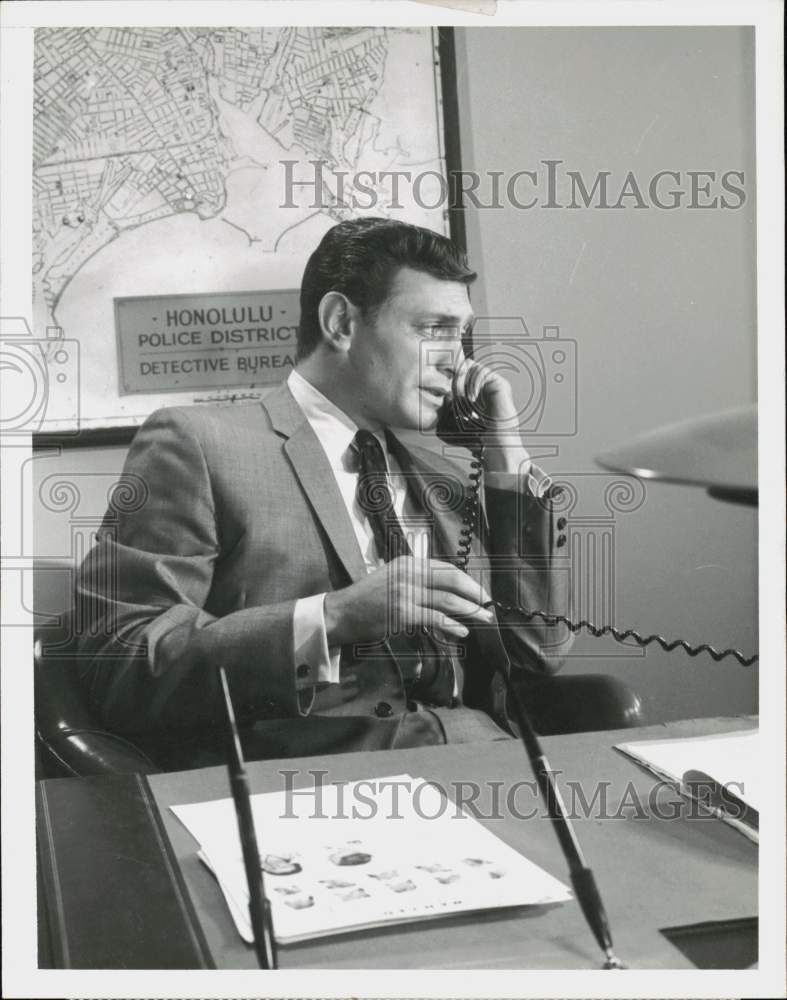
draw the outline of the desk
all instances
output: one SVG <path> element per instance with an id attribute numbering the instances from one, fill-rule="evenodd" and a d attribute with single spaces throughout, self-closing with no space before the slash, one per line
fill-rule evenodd
<path id="1" fill-rule="evenodd" d="M 566 796 L 568 779 L 573 780 L 592 804 L 597 776 L 605 778 L 606 819 L 596 805 L 587 817 L 575 819 L 577 834 L 602 890 L 618 953 L 633 969 L 693 968 L 689 960 L 658 931 L 662 928 L 757 916 L 757 848 L 722 822 L 711 818 L 657 818 L 651 807 L 654 800 L 667 810 L 679 797 L 666 791 L 648 804 L 658 782 L 611 746 L 628 740 L 693 736 L 753 727 L 756 718 L 736 718 L 681 721 L 642 729 L 545 737 L 542 743 Z M 525 908 L 361 932 L 279 948 L 279 968 L 416 968 L 575 969 L 599 967 L 600 954 L 577 905 L 572 902 L 549 908 Z M 352 780 L 401 773 L 432 779 L 450 791 L 452 783 L 503 780 L 504 794 L 518 780 L 532 777 L 518 741 L 499 742 L 251 763 L 247 766 L 253 792 L 282 790 L 282 770 L 298 772 L 295 786 L 311 785 L 310 769 L 329 772 L 323 780 Z M 209 769 L 154 775 L 147 779 L 204 937 L 217 968 L 255 968 L 254 953 L 239 939 L 215 881 L 196 857 L 196 843 L 167 808 L 171 805 L 229 796 L 226 769 Z M 541 817 L 519 820 L 504 808 L 502 818 L 482 820 L 495 834 L 555 876 L 567 882 L 566 867 L 550 824 Z M 92 781 L 108 810 L 112 808 L 111 787 L 118 779 L 58 779 L 45 785 L 76 783 L 85 791 Z M 514 803 L 522 813 L 534 802 L 523 793 Z M 95 885 L 94 906 L 102 909 L 101 885 Z M 129 967 L 120 955 L 117 965 Z M 114 919 L 109 909 L 102 919 Z"/>

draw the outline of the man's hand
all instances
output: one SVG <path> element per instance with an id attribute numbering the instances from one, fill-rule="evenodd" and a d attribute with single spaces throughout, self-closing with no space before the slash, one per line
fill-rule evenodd
<path id="1" fill-rule="evenodd" d="M 469 633 L 467 627 L 458 621 L 458 617 L 481 624 L 490 624 L 492 613 L 480 606 L 490 598 L 485 589 L 468 575 L 451 564 L 438 560 L 418 560 L 411 556 L 403 556 L 392 561 L 349 587 L 327 593 L 324 602 L 324 613 L 329 647 L 348 643 L 377 641 L 397 631 L 428 626 L 450 639 L 461 639 Z"/>
<path id="2" fill-rule="evenodd" d="M 465 357 L 455 371 L 452 390 L 455 397 L 465 398 L 474 405 L 484 420 L 485 428 L 482 434 L 486 448 L 485 459 L 485 471 L 516 472 L 528 473 L 530 466 L 530 459 L 521 439 L 518 414 L 510 383 L 502 375 L 491 368 Z"/>

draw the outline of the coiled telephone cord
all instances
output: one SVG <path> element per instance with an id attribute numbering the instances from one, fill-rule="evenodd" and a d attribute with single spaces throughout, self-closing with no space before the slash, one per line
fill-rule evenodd
<path id="1" fill-rule="evenodd" d="M 485 607 L 494 606 L 505 613 L 515 613 L 530 621 L 537 619 L 547 625 L 565 624 L 574 634 L 584 630 L 596 637 L 608 635 L 623 645 L 627 639 L 633 639 L 641 648 L 656 643 L 668 653 L 680 646 L 690 657 L 695 657 L 704 652 L 708 653 L 717 663 L 727 657 L 733 657 L 744 667 L 752 666 L 758 659 L 757 655 L 747 657 L 740 650 L 729 648 L 720 651 L 710 644 L 691 645 L 683 639 L 668 640 L 660 634 L 652 634 L 645 636 L 632 629 L 621 630 L 611 625 L 597 626 L 593 623 L 584 619 L 577 622 L 573 622 L 561 614 L 549 614 L 493 600 L 486 603 Z"/>
<path id="2" fill-rule="evenodd" d="M 493 606 L 507 614 L 517 614 L 529 621 L 536 619 L 546 625 L 564 624 L 574 635 L 584 630 L 595 637 L 608 635 L 621 644 L 630 639 L 643 648 L 655 643 L 668 653 L 680 647 L 692 658 L 707 652 L 714 661 L 718 662 L 728 657 L 735 658 L 743 667 L 749 667 L 759 660 L 758 655 L 746 656 L 737 649 L 727 648 L 720 651 L 710 644 L 693 645 L 681 638 L 670 640 L 659 634 L 644 635 L 633 629 L 622 630 L 612 625 L 599 626 L 585 619 L 575 622 L 560 614 L 552 614 L 494 601 L 487 602 L 486 607 Z M 483 466 L 483 447 L 476 447 L 472 453 L 470 487 L 463 517 L 456 561 L 457 566 L 466 572 L 470 556 L 474 527 L 477 523 Z"/>

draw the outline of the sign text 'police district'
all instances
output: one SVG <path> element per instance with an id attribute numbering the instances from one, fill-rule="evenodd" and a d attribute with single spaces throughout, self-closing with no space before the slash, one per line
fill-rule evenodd
<path id="1" fill-rule="evenodd" d="M 282 382 L 294 364 L 299 306 L 297 289 L 273 291 L 117 298 L 115 304 L 121 394 L 216 389 L 239 386 L 265 386 Z"/>

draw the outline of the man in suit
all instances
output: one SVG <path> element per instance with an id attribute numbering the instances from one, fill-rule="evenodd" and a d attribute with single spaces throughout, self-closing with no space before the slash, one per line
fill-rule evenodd
<path id="1" fill-rule="evenodd" d="M 248 756 L 276 757 L 509 737 L 488 714 L 491 672 L 476 653 L 475 629 L 495 627 L 489 599 L 552 613 L 567 611 L 567 574 L 557 571 L 565 538 L 558 530 L 544 477 L 531 463 L 518 433 L 511 387 L 496 371 L 466 360 L 460 346 L 474 319 L 468 290 L 475 276 L 451 241 L 427 230 L 380 218 L 342 222 L 327 233 L 307 264 L 302 282 L 297 369 L 259 405 L 169 408 L 155 412 L 137 432 L 124 469 L 126 487 L 138 487 L 136 502 L 114 503 L 80 572 L 77 587 L 84 680 L 92 703 L 110 729 L 132 735 L 168 767 L 187 767 L 217 759 L 219 708 L 215 666 L 225 665 Z M 477 499 L 462 466 L 423 446 L 406 444 L 402 432 L 431 432 L 449 397 L 483 413 L 484 487 Z M 518 670 L 548 674 L 560 665 L 547 649 L 566 646 L 564 630 L 511 620 L 502 637 Z M 466 573 L 455 565 L 466 525 L 474 528 Z"/>

